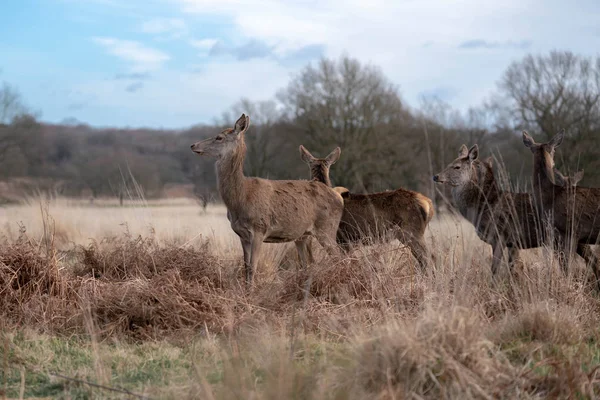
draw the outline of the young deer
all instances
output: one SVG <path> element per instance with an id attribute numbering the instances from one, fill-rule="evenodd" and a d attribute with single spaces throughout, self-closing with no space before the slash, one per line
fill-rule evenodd
<path id="1" fill-rule="evenodd" d="M 538 215 L 543 219 L 549 218 L 552 224 L 566 240 L 570 255 L 573 245 L 576 245 L 576 252 L 585 259 L 592 268 L 596 277 L 598 289 L 600 291 L 600 272 L 597 258 L 591 249 L 589 245 L 597 245 L 600 238 L 600 188 L 592 188 L 576 186 L 572 187 L 560 186 L 561 178 L 556 176 L 554 166 L 554 157 L 555 149 L 561 144 L 564 137 L 564 131 L 556 135 L 547 143 L 536 143 L 532 137 L 523 130 L 523 143 L 533 152 L 533 195 Z"/>
<path id="2" fill-rule="evenodd" d="M 216 136 L 193 144 L 191 148 L 196 154 L 216 157 L 216 169 L 219 192 L 227 208 L 227 215 L 233 230 L 240 238 L 244 255 L 246 282 L 251 283 L 257 263 L 262 243 L 295 242 L 301 263 L 305 267 L 309 261 L 310 236 L 314 236 L 322 246 L 331 251 L 335 244 L 335 236 L 343 210 L 343 201 L 340 196 L 321 182 L 288 180 L 270 180 L 243 176 L 243 165 L 246 148 L 244 136 L 250 125 L 249 118 L 243 113 L 232 128 L 226 129 Z"/>
<path id="3" fill-rule="evenodd" d="M 425 229 L 434 215 L 433 205 L 430 199 L 419 193 L 403 189 L 398 189 L 393 191 L 369 194 L 355 194 L 342 187 L 337 187 L 333 189 L 341 194 L 344 200 L 344 210 L 336 237 L 337 242 L 347 252 L 351 244 L 356 243 L 366 244 L 373 238 L 383 240 L 395 238 L 409 247 L 413 255 L 418 261 L 422 268 L 426 267 L 429 253 L 424 238 Z M 300 153 L 303 161 L 309 165 L 312 179 L 325 183 L 330 186 L 329 173 L 330 166 L 338 160 L 341 151 L 338 147 L 324 159 L 316 158 L 304 147 L 300 145 Z"/>
<path id="4" fill-rule="evenodd" d="M 469 149 L 463 144 L 456 159 L 449 164 L 442 172 L 433 177 L 433 181 L 452 186 L 452 195 L 455 203 L 463 217 L 473 224 L 480 239 L 492 246 L 493 256 L 491 269 L 495 276 L 502 260 L 504 248 L 509 248 L 509 265 L 511 268 L 518 255 L 518 250 L 540 247 L 543 243 L 542 230 L 539 220 L 536 216 L 531 195 L 527 193 L 515 193 L 500 190 L 494 175 L 492 157 L 482 161 L 478 159 L 479 153 L 477 143 Z M 560 175 L 563 184 L 572 183 L 576 184 L 584 174 L 580 171 L 573 180 Z"/>

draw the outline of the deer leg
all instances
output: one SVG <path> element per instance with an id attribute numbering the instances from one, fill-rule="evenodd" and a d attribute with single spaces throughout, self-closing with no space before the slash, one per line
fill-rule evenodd
<path id="1" fill-rule="evenodd" d="M 350 251 L 351 249 L 351 242 L 349 234 L 343 230 L 340 228 L 337 229 L 336 236 L 336 242 L 338 246 L 342 251 L 346 256 Z M 340 227 L 343 224 L 341 223 L 340 223 Z"/>
<path id="2" fill-rule="evenodd" d="M 514 264 L 518 259 L 519 261 L 519 249 L 511 245 L 508 249 L 508 255 L 509 267 L 512 272 L 514 265 Z"/>
<path id="3" fill-rule="evenodd" d="M 308 257 L 308 263 L 310 264 L 314 263 L 313 246 L 313 242 L 311 241 L 311 237 L 309 237 L 306 245 Z"/>
<path id="4" fill-rule="evenodd" d="M 348 254 L 350 251 L 351 246 L 349 241 L 339 241 L 338 244 L 344 254 Z"/>
<path id="5" fill-rule="evenodd" d="M 590 265 L 594 273 L 596 280 L 596 284 L 599 291 L 600 291 L 600 271 L 598 263 L 598 258 L 591 249 L 590 245 L 579 243 L 576 249 L 577 253 L 586 261 L 586 264 Z"/>
<path id="6" fill-rule="evenodd" d="M 493 276 L 497 276 L 498 270 L 503 258 L 503 254 L 504 246 L 502 242 L 500 241 L 496 241 L 493 245 L 492 264 L 491 268 Z"/>
<path id="7" fill-rule="evenodd" d="M 560 267 L 564 274 L 567 275 L 568 273 L 568 256 L 570 255 L 571 251 L 567 238 L 563 235 L 555 231 L 554 240 L 554 249 L 553 249 L 556 253 Z"/>
<path id="8" fill-rule="evenodd" d="M 257 265 L 263 240 L 263 236 L 254 234 L 250 243 L 250 262 L 246 266 L 246 280 L 249 285 L 252 281 L 254 272 L 256 269 Z"/>
<path id="9" fill-rule="evenodd" d="M 315 236 L 320 245 L 325 249 L 330 256 L 336 255 L 336 245 L 335 232 L 332 234 L 328 234 L 325 232 L 317 232 Z"/>
<path id="10" fill-rule="evenodd" d="M 312 250 L 309 241 L 311 237 L 305 237 L 295 241 L 295 242 L 299 257 L 300 263 L 303 269 L 307 268 L 308 264 L 313 262 Z"/>
<path id="11" fill-rule="evenodd" d="M 412 238 L 408 239 L 405 237 L 403 238 L 398 238 L 401 243 L 405 243 L 409 248 L 411 252 L 414 257 L 419 263 L 422 271 L 426 270 L 428 262 L 428 256 L 427 258 L 428 252 L 427 247 L 423 239 Z"/>
<path id="12" fill-rule="evenodd" d="M 252 241 L 247 239 L 240 238 L 243 250 L 246 284 L 251 284 L 252 275 L 251 271 L 252 267 L 251 263 L 252 245 Z"/>

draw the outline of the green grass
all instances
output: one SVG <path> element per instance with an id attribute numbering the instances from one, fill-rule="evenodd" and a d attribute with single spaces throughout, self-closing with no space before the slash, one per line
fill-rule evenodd
<path id="1" fill-rule="evenodd" d="M 311 338 L 298 341 L 292 362 L 285 344 L 273 338 L 270 350 L 264 351 L 264 343 L 260 343 L 260 350 L 240 341 L 201 337 L 192 338 L 187 344 L 173 344 L 166 341 L 156 342 L 108 342 L 94 344 L 88 337 L 60 337 L 37 334 L 30 331 L 18 330 L 4 334 L 4 344 L 0 352 L 0 359 L 8 362 L 8 370 L 2 368 L 1 383 L 6 379 L 7 397 L 18 398 L 21 387 L 21 371 L 25 370 L 24 397 L 75 398 L 130 398 L 127 394 L 114 392 L 59 378 L 54 373 L 110 387 L 123 389 L 152 398 L 173 398 L 192 397 L 206 389 L 201 386 L 205 383 L 218 398 L 228 398 L 246 392 L 254 387 L 277 387 L 277 382 L 285 387 L 285 392 L 297 394 L 300 398 L 309 396 L 319 378 L 331 367 L 341 368 L 348 364 L 349 344 L 332 343 Z M 4 352 L 7 344 L 10 352 Z"/>
<path id="2" fill-rule="evenodd" d="M 18 331 L 7 335 L 5 339 L 10 348 L 8 356 L 3 348 L 0 352 L 2 360 L 8 360 L 9 370 L 3 372 L 3 381 L 7 380 L 7 397 L 18 397 L 21 386 L 21 369 L 25 369 L 25 397 L 80 398 L 87 398 L 93 393 L 94 398 L 115 398 L 115 393 L 92 388 L 87 385 L 70 382 L 52 375 L 54 373 L 112 387 L 122 388 L 138 393 L 160 393 L 162 388 L 186 384 L 190 380 L 192 351 L 185 347 L 181 348 L 165 343 L 100 343 L 95 347 L 88 338 L 61 338 Z"/>
<path id="3" fill-rule="evenodd" d="M 0 381 L 8 398 L 18 398 L 21 387 L 21 370 L 25 372 L 24 397 L 67 399 L 133 398 L 127 394 L 100 389 L 83 383 L 72 382 L 52 375 L 56 373 L 81 380 L 127 390 L 151 398 L 195 398 L 199 395 L 218 399 L 243 398 L 254 391 L 262 394 L 258 398 L 355 398 L 352 379 L 356 364 L 355 353 L 350 342 L 335 342 L 311 336 L 304 337 L 295 344 L 294 358 L 290 361 L 288 344 L 274 336 L 250 339 L 203 337 L 190 338 L 186 343 L 175 344 L 167 341 L 135 342 L 122 342 L 108 341 L 96 344 L 87 337 L 60 337 L 34 333 L 27 330 L 16 330 L 4 334 L 0 358 L 9 369 L 3 368 Z M 589 373 L 600 363 L 600 348 L 596 342 L 562 345 L 517 339 L 500 347 L 514 367 L 526 369 L 532 378 L 541 382 L 557 378 L 563 366 L 579 363 L 583 372 Z M 319 395 L 319 385 L 330 388 Z M 576 390 L 575 398 L 587 398 Z M 4 351 L 8 344 L 9 352 Z M 443 381 L 448 377 L 440 376 Z"/>

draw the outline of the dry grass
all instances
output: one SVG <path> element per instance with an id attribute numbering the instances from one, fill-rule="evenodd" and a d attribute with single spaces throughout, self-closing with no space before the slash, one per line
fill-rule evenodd
<path id="1" fill-rule="evenodd" d="M 490 280 L 490 248 L 479 241 L 470 225 L 446 215 L 433 221 L 429 230 L 429 240 L 438 258 L 436 267 L 423 273 L 406 248 L 396 242 L 357 249 L 348 257 L 328 256 L 317 250 L 317 262 L 306 271 L 298 270 L 293 245 L 268 245 L 251 291 L 244 288 L 241 253 L 236 236 L 230 231 L 223 208 L 210 206 L 206 216 L 192 203 L 183 201 L 121 208 L 108 204 L 98 207 L 57 199 L 0 209 L 0 225 L 5 227 L 0 252 L 0 304 L 3 339 L 0 356 L 4 363 L 2 389 L 16 397 L 22 389 L 30 396 L 128 398 L 126 393 L 110 392 L 57 378 L 53 372 L 163 398 L 376 398 L 596 398 L 600 393 L 596 370 L 600 357 L 597 328 L 600 321 L 600 301 L 589 284 L 583 266 L 576 262 L 568 276 L 563 275 L 548 250 L 523 251 L 523 261 L 512 275 L 505 271 L 495 283 Z"/>

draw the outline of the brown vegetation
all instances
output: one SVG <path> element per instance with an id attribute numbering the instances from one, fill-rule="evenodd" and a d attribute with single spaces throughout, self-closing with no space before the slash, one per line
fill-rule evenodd
<path id="1" fill-rule="evenodd" d="M 435 275 L 409 268 L 408 255 L 387 244 L 361 248 L 357 258 L 338 258 L 324 255 L 321 263 L 302 270 L 260 271 L 253 291 L 245 290 L 241 264 L 214 253 L 215 247 L 209 240 L 191 248 L 159 243 L 153 238 L 127 235 L 99 238 L 88 246 L 76 246 L 60 253 L 53 246 L 52 230 L 39 243 L 22 230 L 18 240 L 0 245 L 1 316 L 5 332 L 25 326 L 61 338 L 90 334 L 90 328 L 101 343 L 130 342 L 153 342 L 162 347 L 165 339 L 179 347 L 200 336 L 200 343 L 213 344 L 210 366 L 224 375 L 220 381 L 197 385 L 211 370 L 197 371 L 183 387 L 170 387 L 182 398 L 207 397 L 230 398 L 234 393 L 247 398 L 252 392 L 256 398 L 292 397 L 302 393 L 305 398 L 322 398 L 324 393 L 352 399 L 402 397 L 440 398 L 549 397 L 597 397 L 600 393 L 596 369 L 600 301 L 585 286 L 581 267 L 568 277 L 557 273 L 554 260 L 536 257 L 540 262 L 526 262 L 521 273 L 501 287 L 489 285 L 481 249 L 466 237 L 454 243 L 449 239 L 435 243 L 440 259 Z M 449 232 L 453 221 L 447 220 L 448 226 L 435 226 L 435 232 Z M 10 362 L 21 366 L 25 361 L 11 354 Z M 9 346 L 17 346 L 16 339 L 10 339 Z"/>

